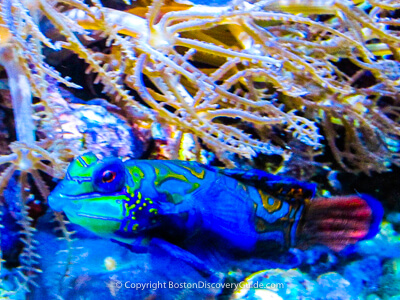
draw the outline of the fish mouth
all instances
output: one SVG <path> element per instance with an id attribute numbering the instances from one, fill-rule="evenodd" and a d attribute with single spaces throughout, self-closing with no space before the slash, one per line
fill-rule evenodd
<path id="1" fill-rule="evenodd" d="M 83 213 L 76 213 L 77 216 L 82 217 L 90 218 L 94 219 L 110 221 L 121 222 L 121 220 L 116 218 L 111 217 L 107 217 L 93 214 Z"/>
<path id="2" fill-rule="evenodd" d="M 80 211 L 85 202 L 84 201 L 89 199 L 92 200 L 97 200 L 105 196 L 104 194 L 96 193 L 92 193 L 77 195 L 71 195 L 60 193 L 54 193 L 52 192 L 47 199 L 48 203 L 52 210 L 59 212 L 63 211 L 66 212 L 75 212 Z M 99 219 L 103 217 L 90 214 L 85 214 L 85 217 Z"/>
<path id="3" fill-rule="evenodd" d="M 66 209 L 64 208 L 70 207 L 74 209 L 75 210 L 79 210 L 81 207 L 83 203 L 76 203 L 69 201 L 72 200 L 70 196 L 63 194 L 59 194 L 55 195 L 51 193 L 48 197 L 48 203 L 51 208 L 55 211 L 60 212 L 64 210 Z"/>
<path id="4" fill-rule="evenodd" d="M 107 196 L 113 195 L 118 196 L 118 194 L 114 193 L 107 194 L 103 193 L 99 193 L 93 192 L 95 193 L 90 193 L 77 195 L 61 194 L 60 192 L 59 196 L 56 197 L 60 198 L 64 198 L 65 200 L 69 200 L 73 201 L 78 200 L 83 200 L 95 198 L 101 198 Z"/>
<path id="5" fill-rule="evenodd" d="M 75 205 L 80 205 L 74 201 L 81 201 L 90 199 L 94 200 L 107 196 L 108 194 L 93 192 L 95 193 L 90 193 L 77 195 L 73 195 L 62 193 L 52 192 L 48 197 L 48 203 L 51 208 L 55 211 L 62 211 L 64 207 L 69 206 L 74 202 Z M 122 196 L 123 194 L 124 193 L 118 194 L 114 193 L 110 193 L 110 195 L 116 196 Z"/>

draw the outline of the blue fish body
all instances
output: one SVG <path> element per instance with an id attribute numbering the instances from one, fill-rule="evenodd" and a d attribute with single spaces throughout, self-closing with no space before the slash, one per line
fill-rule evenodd
<path id="1" fill-rule="evenodd" d="M 258 170 L 246 171 L 214 168 L 194 162 L 150 160 L 129 160 L 123 162 L 116 158 L 107 158 L 101 161 L 93 154 L 89 153 L 79 157 L 69 166 L 66 176 L 53 191 L 48 199 L 51 207 L 55 210 L 63 210 L 71 222 L 78 224 L 101 236 L 132 245 L 155 238 L 165 240 L 174 244 L 180 244 L 188 240 L 200 240 L 206 236 L 214 238 L 221 246 L 248 252 L 254 252 L 261 249 L 285 249 L 317 243 L 308 237 L 315 228 L 322 236 L 321 243 L 339 251 L 347 244 L 352 244 L 365 237 L 372 237 L 377 231 L 381 217 L 373 212 L 375 206 L 379 208 L 380 204 L 375 200 L 367 201 L 357 195 L 333 200 L 332 204 L 313 200 L 316 189 L 316 185 L 274 175 Z M 356 212 L 361 216 L 343 236 L 338 235 L 348 223 L 348 219 Z M 342 244 L 335 242 L 335 238 L 346 241 Z M 344 213 L 340 212 L 348 206 L 352 209 Z M 335 217 L 330 217 L 328 212 L 334 213 Z"/>

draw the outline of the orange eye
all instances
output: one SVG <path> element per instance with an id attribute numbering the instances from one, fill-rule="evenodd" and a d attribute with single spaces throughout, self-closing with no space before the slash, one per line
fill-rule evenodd
<path id="1" fill-rule="evenodd" d="M 113 171 L 107 170 L 103 172 L 102 177 L 102 182 L 104 183 L 108 183 L 112 182 L 115 178 L 116 177 L 116 173 Z"/>

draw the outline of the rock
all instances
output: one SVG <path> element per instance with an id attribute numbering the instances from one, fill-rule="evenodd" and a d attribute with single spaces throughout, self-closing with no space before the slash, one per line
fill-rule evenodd
<path id="1" fill-rule="evenodd" d="M 288 300 L 303 299 L 311 297 L 317 293 L 318 286 L 313 282 L 309 276 L 296 269 L 287 270 L 277 269 L 271 269 L 258 272 L 251 275 L 242 282 L 240 284 L 233 294 L 232 299 L 246 299 L 250 300 L 271 299 L 283 299 Z"/>
<path id="2" fill-rule="evenodd" d="M 397 232 L 393 228 L 393 224 L 386 222 L 382 222 L 380 228 L 380 232 L 372 239 L 358 242 L 354 247 L 355 249 L 355 253 L 365 257 L 368 256 L 375 256 L 381 259 L 391 258 L 395 258 L 400 257 L 400 237 Z"/>
<path id="3" fill-rule="evenodd" d="M 379 293 L 385 300 L 386 298 L 400 295 L 400 257 L 395 259 L 391 259 L 384 263 L 383 270 L 383 275 L 379 279 Z"/>
<path id="4" fill-rule="evenodd" d="M 377 277 L 382 276 L 382 270 L 381 263 L 378 257 L 374 256 L 370 256 L 358 261 L 353 262 L 346 266 L 344 270 L 344 278 L 351 283 L 352 292 L 354 296 L 377 291 L 378 287 Z"/>
<path id="5" fill-rule="evenodd" d="M 375 294 L 371 294 L 367 296 L 366 299 L 367 300 L 380 300 L 382 299 Z"/>
<path id="6" fill-rule="evenodd" d="M 205 277 L 188 264 L 180 260 L 160 251 L 155 254 L 151 253 L 136 253 L 110 240 L 98 238 L 85 230 L 75 226 L 69 229 L 78 230 L 72 249 L 68 249 L 66 241 L 58 238 L 50 224 L 51 220 L 51 214 L 47 214 L 39 220 L 37 228 L 38 252 L 42 257 L 40 261 L 40 266 L 43 272 L 37 281 L 38 287 L 33 290 L 30 299 L 56 299 L 60 297 L 64 299 L 155 299 L 202 299 L 215 296 L 221 289 L 211 285 L 211 283 L 220 283 L 221 278 Z M 195 288 L 196 284 L 202 288 Z"/>
<path id="7" fill-rule="evenodd" d="M 332 250 L 325 246 L 314 246 L 304 252 L 304 265 L 302 270 L 304 273 L 303 268 L 307 269 L 307 273 L 311 276 L 317 276 L 330 271 L 338 263 L 338 259 Z"/>
<path id="8" fill-rule="evenodd" d="M 353 299 L 351 295 L 352 291 L 352 286 L 351 288 L 350 282 L 345 279 L 338 273 L 334 272 L 330 272 L 319 276 L 317 279 L 318 285 L 319 283 L 320 291 L 321 295 L 324 295 L 322 299 L 331 300 L 349 300 Z"/>
<path id="9" fill-rule="evenodd" d="M 53 106 L 54 120 L 51 122 L 46 119 L 38 125 L 38 134 L 57 141 L 64 141 L 72 149 L 77 153 L 88 152 L 90 151 L 103 157 L 112 156 L 139 158 L 143 154 L 144 148 L 144 143 L 139 137 L 135 135 L 134 131 L 128 122 L 124 117 L 118 114 L 118 111 L 114 105 L 106 105 L 107 102 L 96 99 L 93 105 L 74 103 L 68 103 L 64 100 L 57 97 L 57 95 L 53 95 L 51 102 Z"/>

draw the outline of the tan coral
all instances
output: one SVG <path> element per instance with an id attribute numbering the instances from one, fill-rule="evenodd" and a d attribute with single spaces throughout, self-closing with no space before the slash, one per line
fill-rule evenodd
<path id="1" fill-rule="evenodd" d="M 315 153 L 319 153 L 321 137 L 318 132 L 316 122 L 324 128 L 328 143 L 341 166 L 348 171 L 358 171 L 385 170 L 390 163 L 399 163 L 399 158 L 383 144 L 379 149 L 373 150 L 371 139 L 399 139 L 399 124 L 377 108 L 373 110 L 361 102 L 353 109 L 351 103 L 346 103 L 346 98 L 359 96 L 369 102 L 373 92 L 355 88 L 353 84 L 356 78 L 351 78 L 339 70 L 335 62 L 342 58 L 348 58 L 354 65 L 371 72 L 383 84 L 388 92 L 398 90 L 398 80 L 375 62 L 381 55 L 392 54 L 398 58 L 400 36 L 386 29 L 389 19 L 377 19 L 377 10 L 365 14 L 363 1 L 338 1 L 260 1 L 254 4 L 244 2 L 224 7 L 212 7 L 195 5 L 177 9 L 170 3 L 164 6 L 161 1 L 154 1 L 146 16 L 134 9 L 124 12 L 102 7 L 97 3 L 91 9 L 70 11 L 66 14 L 87 29 L 105 32 L 113 48 L 120 49 L 121 58 L 111 66 L 112 57 L 103 57 L 104 65 L 111 74 L 123 70 L 126 84 L 137 91 L 140 96 L 165 123 L 174 124 L 180 131 L 191 133 L 202 141 L 222 158 L 223 151 L 232 151 L 248 158 L 258 153 L 282 153 L 282 149 L 266 140 L 255 139 L 238 128 L 219 121 L 222 117 L 259 127 L 262 123 L 264 129 L 281 128 L 305 144 L 315 148 Z M 337 131 L 337 124 L 345 129 L 349 147 L 343 151 L 339 149 L 333 139 Z M 320 22 L 309 12 L 332 16 L 325 22 Z M 376 9 L 394 9 L 394 5 L 375 2 Z M 198 67 L 193 62 L 210 64 L 207 69 Z M 144 82 L 149 79 L 156 88 L 150 88 Z M 274 99 L 274 89 L 281 94 L 280 99 Z M 365 135 L 366 131 L 374 137 L 368 140 Z M 303 109 L 307 115 L 308 119 L 299 114 Z M 104 26 L 111 22 L 111 31 Z M 100 67 L 91 65 L 91 72 Z M 100 82 L 104 72 L 100 70 L 99 77 Z M 336 116 L 340 116 L 341 122 L 335 122 Z"/>

